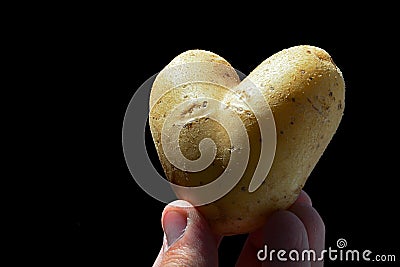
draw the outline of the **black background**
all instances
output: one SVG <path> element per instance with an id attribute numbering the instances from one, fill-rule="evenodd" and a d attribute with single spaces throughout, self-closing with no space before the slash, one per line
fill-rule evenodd
<path id="1" fill-rule="evenodd" d="M 318 210 L 326 225 L 326 247 L 336 248 L 336 239 L 343 238 L 347 239 L 349 249 L 369 249 L 375 253 L 394 254 L 400 260 L 398 240 L 399 231 L 398 206 L 398 133 L 396 128 L 399 123 L 397 52 L 398 43 L 395 39 L 394 20 L 384 14 L 378 23 L 371 12 L 357 19 L 350 14 L 335 12 L 329 14 L 311 12 L 284 25 L 285 15 L 282 11 L 280 19 L 260 15 L 243 18 L 237 12 L 233 18 L 225 14 L 214 16 L 212 12 L 205 18 L 196 13 L 191 15 L 167 14 L 160 18 L 144 10 L 136 9 L 131 13 L 109 17 L 104 14 L 102 21 L 91 21 L 83 29 L 82 37 L 90 39 L 90 44 L 80 51 L 96 69 L 93 83 L 81 91 L 86 100 L 81 102 L 86 115 L 75 116 L 88 131 L 78 138 L 84 149 L 90 142 L 94 148 L 87 153 L 88 170 L 87 177 L 93 178 L 88 190 L 96 193 L 81 216 L 95 218 L 88 226 L 89 244 L 82 250 L 88 254 L 89 248 L 96 248 L 90 254 L 93 258 L 115 262 L 117 266 L 138 266 L 136 262 L 141 261 L 140 266 L 151 266 L 162 244 L 161 215 L 164 205 L 143 192 L 133 180 L 125 163 L 122 147 L 122 125 L 126 109 L 137 88 L 151 76 L 158 72 L 178 54 L 189 49 L 205 49 L 216 53 L 228 60 L 235 68 L 247 74 L 266 58 L 281 50 L 295 45 L 306 44 L 318 46 L 326 50 L 343 73 L 346 84 L 346 105 L 343 119 L 335 136 L 309 178 L 304 188 L 312 198 L 314 207 Z M 220 247 L 221 266 L 233 266 L 245 236 L 227 237 Z M 80 208 L 70 208 L 73 231 L 80 232 Z M 326 261 L 326 266 L 336 266 L 342 263 Z M 142 11 L 149 15 L 142 18 L 135 17 Z M 158 163 L 153 153 L 153 162 Z"/>

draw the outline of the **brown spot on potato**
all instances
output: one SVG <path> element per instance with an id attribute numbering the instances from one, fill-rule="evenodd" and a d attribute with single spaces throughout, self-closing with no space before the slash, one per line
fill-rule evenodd
<path id="1" fill-rule="evenodd" d="M 337 106 L 339 111 L 340 110 L 342 109 L 342 102 L 340 99 L 339 102 Z"/>
<path id="2" fill-rule="evenodd" d="M 191 122 L 186 124 L 182 127 L 188 129 L 194 128 L 193 127 L 193 122 L 192 124 Z"/>

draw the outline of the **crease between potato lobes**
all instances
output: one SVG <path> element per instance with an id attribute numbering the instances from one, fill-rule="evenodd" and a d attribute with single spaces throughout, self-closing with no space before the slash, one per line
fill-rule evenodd
<path id="1" fill-rule="evenodd" d="M 197 207 L 207 220 L 215 233 L 225 235 L 248 233 L 262 226 L 273 211 L 287 208 L 294 202 L 337 129 L 344 111 L 345 86 L 342 74 L 327 52 L 318 47 L 303 45 L 285 49 L 271 56 L 254 69 L 242 82 L 234 68 L 223 58 L 211 52 L 202 50 L 189 50 L 177 56 L 159 73 L 153 84 L 150 97 L 150 112 L 149 121 L 151 133 L 163 168 L 168 180 L 174 184 L 187 187 L 199 187 L 221 180 L 237 183 L 228 193 L 210 203 Z M 268 173 L 253 193 L 251 182 L 258 168 Z M 185 191 L 176 190 L 178 197 L 184 199 L 194 199 Z M 264 152 L 265 147 L 276 154 L 273 158 Z M 273 120 L 275 127 L 265 127 L 270 125 Z M 225 179 L 216 179 L 223 175 Z M 209 149 L 204 149 L 206 143 Z"/>

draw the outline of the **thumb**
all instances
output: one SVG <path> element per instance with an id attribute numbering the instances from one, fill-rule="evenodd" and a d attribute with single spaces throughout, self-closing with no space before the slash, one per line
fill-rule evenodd
<path id="1" fill-rule="evenodd" d="M 218 256 L 217 242 L 216 238 L 211 231 L 206 221 L 196 209 L 188 202 L 181 200 L 177 200 L 167 205 L 162 214 L 162 225 L 164 233 L 164 238 L 163 245 L 157 258 L 153 266 L 218 266 Z"/>

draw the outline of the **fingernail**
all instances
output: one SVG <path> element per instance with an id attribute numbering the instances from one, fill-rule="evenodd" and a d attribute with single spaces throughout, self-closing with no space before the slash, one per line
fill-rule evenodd
<path id="1" fill-rule="evenodd" d="M 181 238 L 182 238 L 186 229 L 187 223 L 187 219 L 186 214 L 177 211 L 171 210 L 173 211 L 169 211 L 164 215 L 163 222 L 163 227 L 167 242 L 168 248 Z"/>

